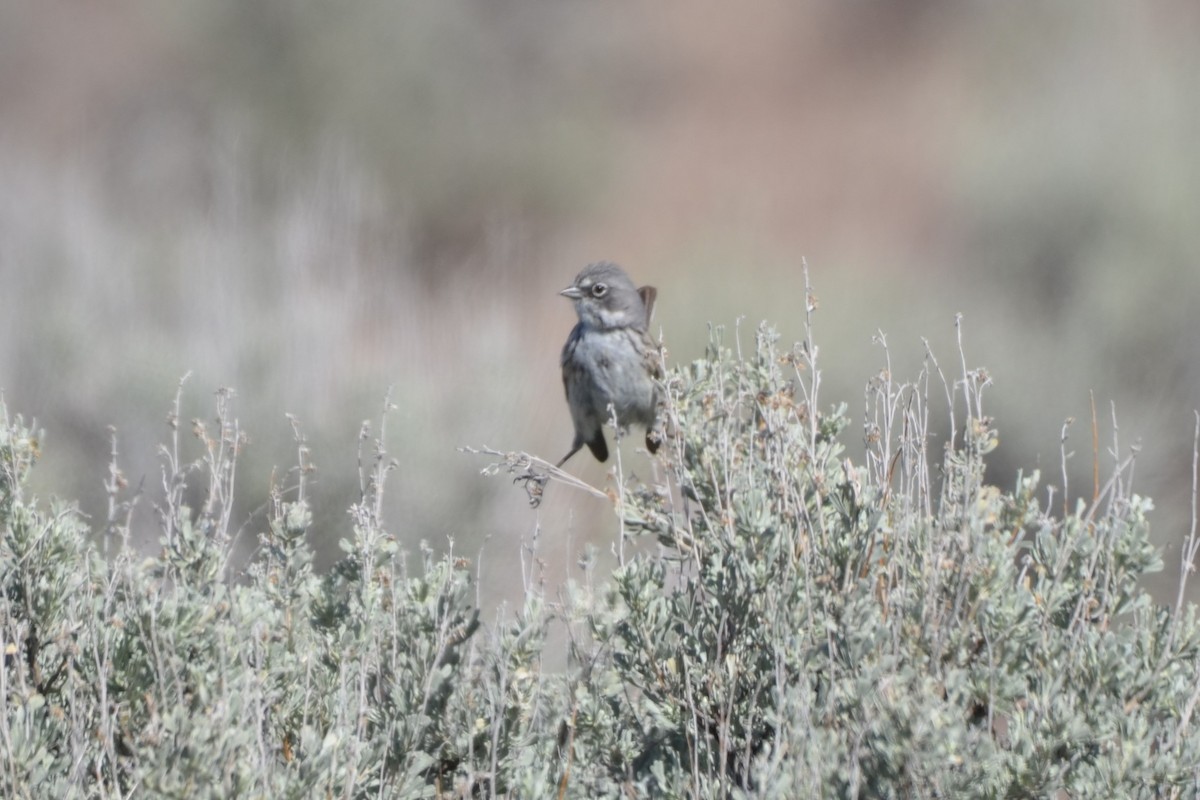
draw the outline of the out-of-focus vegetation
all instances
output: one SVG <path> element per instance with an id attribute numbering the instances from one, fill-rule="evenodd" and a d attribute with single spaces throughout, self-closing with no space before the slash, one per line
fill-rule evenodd
<path id="1" fill-rule="evenodd" d="M 243 472 L 263 492 L 292 435 L 283 411 L 299 416 L 324 477 L 311 490 L 328 522 L 357 498 L 350 440 L 392 385 L 392 446 L 409 465 L 387 499 L 402 538 L 455 536 L 473 553 L 489 532 L 508 542 L 535 525 L 514 498 L 473 479 L 477 467 L 453 448 L 471 443 L 557 454 L 571 435 L 557 373 L 557 351 L 573 319 L 555 292 L 587 261 L 611 257 L 660 290 L 658 318 L 676 360 L 699 355 L 696 329 L 740 314 L 777 319 L 786 335 L 796 335 L 800 257 L 806 257 L 822 289 L 828 392 L 860 408 L 861 378 L 882 364 L 872 336 L 882 329 L 900 370 L 920 360 L 922 335 L 945 346 L 957 311 L 980 358 L 1008 390 L 994 407 L 1005 433 L 989 469 L 1001 485 L 1030 463 L 1057 468 L 1057 436 L 1068 416 L 1074 481 L 1090 476 L 1092 390 L 1102 423 L 1114 402 L 1122 425 L 1117 449 L 1144 442 L 1137 480 L 1160 499 L 1153 517 L 1160 542 L 1175 542 L 1186 523 L 1186 427 L 1200 394 L 1191 298 L 1200 296 L 1200 158 L 1194 76 L 1200 73 L 1200 19 L 1188 1 L 1139 6 L 1074 2 L 1034 9 L 942 2 L 801 5 L 664 3 L 617 9 L 541 0 L 361 3 L 335 9 L 311 3 L 114 0 L 81 8 L 19 1 L 0 11 L 0 385 L 12 405 L 35 410 L 54 438 L 38 478 L 101 517 L 106 499 L 93 475 L 109 453 L 108 424 L 118 427 L 132 483 L 156 481 L 151 418 L 189 370 L 195 386 L 235 386 L 247 430 Z M 540 520 L 566 523 L 574 503 L 548 497 Z M 571 466 L 598 484 L 603 468 L 581 461 Z M 203 413 L 196 397 L 183 416 Z"/>
<path id="2" fill-rule="evenodd" d="M 83 19 L 33 7 L 19 9 L 6 27 L 7 128 L 0 160 L 4 183 L 0 296 L 11 332 L 0 346 L 0 381 L 10 400 L 35 407 L 59 439 L 46 466 L 59 489 L 75 492 L 93 515 L 103 508 L 100 486 L 74 469 L 104 454 L 109 423 L 118 427 L 134 484 L 154 477 L 152 438 L 142 423 L 186 372 L 200 385 L 236 387 L 243 422 L 257 433 L 246 445 L 245 468 L 261 488 L 288 447 L 287 410 L 305 424 L 317 464 L 352 466 L 354 433 L 392 385 L 394 445 L 421 467 L 407 474 L 390 499 L 411 529 L 440 541 L 467 525 L 478 531 L 497 515 L 456 446 L 533 428 L 529 397 L 557 397 L 556 348 L 542 312 L 559 304 L 529 256 L 529 243 L 587 205 L 607 148 L 594 94 L 612 75 L 590 67 L 604 38 L 580 35 L 586 17 L 542 8 L 526 3 L 517 18 L 470 3 L 369 3 L 327 12 L 313 5 L 205 3 L 161 7 L 130 2 Z M 330 515 L 340 516 L 358 492 L 343 470 L 332 470 L 311 489 Z M 82 36 L 87 20 L 109 36 Z M 43 61 L 46 48 L 67 58 Z"/>

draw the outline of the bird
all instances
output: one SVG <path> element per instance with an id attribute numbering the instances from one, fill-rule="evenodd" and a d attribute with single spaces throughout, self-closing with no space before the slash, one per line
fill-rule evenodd
<path id="1" fill-rule="evenodd" d="M 652 286 L 637 287 L 624 270 L 612 262 L 602 261 L 587 265 L 560 294 L 573 301 L 578 320 L 562 349 L 561 364 L 564 388 L 574 427 L 574 439 L 570 450 L 555 466 L 560 467 L 586 444 L 598 461 L 605 462 L 609 453 L 602 426 L 615 413 L 619 433 L 634 423 L 646 429 L 645 444 L 651 454 L 656 453 L 663 436 L 659 429 L 662 369 L 658 349 L 647 331 L 658 291 Z"/>

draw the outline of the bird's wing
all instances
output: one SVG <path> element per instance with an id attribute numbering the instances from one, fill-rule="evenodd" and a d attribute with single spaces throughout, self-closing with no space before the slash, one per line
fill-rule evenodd
<path id="1" fill-rule="evenodd" d="M 562 350 L 560 361 L 560 365 L 563 371 L 564 386 L 566 385 L 567 379 L 567 365 L 571 362 L 577 345 L 580 338 L 582 325 L 578 323 L 572 330 Z"/>

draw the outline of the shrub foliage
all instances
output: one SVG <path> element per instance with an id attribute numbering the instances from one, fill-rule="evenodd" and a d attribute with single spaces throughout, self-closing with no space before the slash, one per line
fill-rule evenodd
<path id="1" fill-rule="evenodd" d="M 31 497 L 27 480 L 40 449 L 37 429 L 0 408 L 0 695 L 0 792 L 7 797 L 825 797 L 1194 796 L 1200 787 L 1200 741 L 1191 728 L 1200 692 L 1200 630 L 1192 604 L 1158 607 L 1138 582 L 1161 564 L 1147 537 L 1150 502 L 1130 489 L 1130 464 L 1113 446 L 1111 477 L 1082 498 L 1040 487 L 1038 474 L 1018 476 L 1010 491 L 985 482 L 985 459 L 998 437 L 982 408 L 988 375 L 964 368 L 950 380 L 930 353 L 917 380 L 899 385 L 885 369 L 867 387 L 862 464 L 845 456 L 846 408 L 820 411 L 816 351 L 809 339 L 787 351 L 762 327 L 751 347 L 717 329 L 705 359 L 669 372 L 670 441 L 657 485 L 613 475 L 618 567 L 601 577 L 586 558 L 581 578 L 552 595 L 530 580 L 523 608 L 482 620 L 469 562 L 425 547 L 411 555 L 389 534 L 380 503 L 391 462 L 374 433 L 363 427 L 359 502 L 351 508 L 341 561 L 323 575 L 312 566 L 307 450 L 297 429 L 298 465 L 246 526 L 230 522 L 238 454 L 244 443 L 225 392 L 218 395 L 215 423 L 192 422 L 190 440 L 172 413 L 160 488 L 132 493 L 113 458 L 108 520 L 92 525 L 72 506 Z M 551 644 L 561 640 L 569 650 L 566 669 L 544 667 Z M 148 508 L 154 512 L 156 546 L 136 542 Z M 257 547 L 244 567 L 236 545 L 254 535 Z M 495 466 L 529 467 L 520 453 Z"/>

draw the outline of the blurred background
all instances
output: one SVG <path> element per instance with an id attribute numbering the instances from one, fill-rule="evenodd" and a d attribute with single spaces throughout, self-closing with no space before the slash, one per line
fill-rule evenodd
<path id="1" fill-rule="evenodd" d="M 299 417 L 317 463 L 315 544 L 328 560 L 357 494 L 356 436 L 391 388 L 389 522 L 397 536 L 477 557 L 486 597 L 513 597 L 522 544 L 535 540 L 553 581 L 566 576 L 588 540 L 607 553 L 615 527 L 605 502 L 555 486 L 536 512 L 510 481 L 479 476 L 487 460 L 457 452 L 462 444 L 532 452 L 556 461 L 572 438 L 558 370 L 559 351 L 575 316 L 558 292 L 586 262 L 611 258 L 660 291 L 656 318 L 675 362 L 702 354 L 709 323 L 773 321 L 788 342 L 803 336 L 803 258 L 815 286 L 826 408 L 844 400 L 860 420 L 864 385 L 885 363 L 875 333 L 886 334 L 896 378 L 915 378 L 928 340 L 944 363 L 956 363 L 954 316 L 961 311 L 968 364 L 989 369 L 991 409 L 1002 437 L 987 479 L 1007 490 L 1024 467 L 1060 484 L 1059 431 L 1071 416 L 1072 494 L 1091 495 L 1090 391 L 1100 412 L 1102 449 L 1110 447 L 1115 403 L 1122 452 L 1141 443 L 1135 484 L 1156 499 L 1155 533 L 1169 563 L 1160 597 L 1175 587 L 1179 543 L 1188 530 L 1193 411 L 1200 403 L 1200 146 L 1200 5 L 1185 0 L 1157 3 L 964 4 L 942 0 L 836 3 L 589 3 L 578 0 L 370 0 L 336 5 L 290 0 L 105 0 L 83 4 L 9 0 L 0 11 L 0 380 L 9 407 L 47 428 L 38 490 L 74 499 L 100 523 L 111 424 L 128 479 L 147 488 L 139 513 L 151 531 L 166 413 L 186 371 L 183 418 L 211 418 L 218 387 L 236 388 L 236 417 L 251 437 L 239 470 L 247 531 L 256 533 L 271 477 L 295 463 L 286 411 Z M 581 453 L 569 469 L 601 487 L 607 472 Z M 647 474 L 651 465 L 626 445 L 626 469 Z M 861 454 L 857 421 L 846 440 Z"/>

